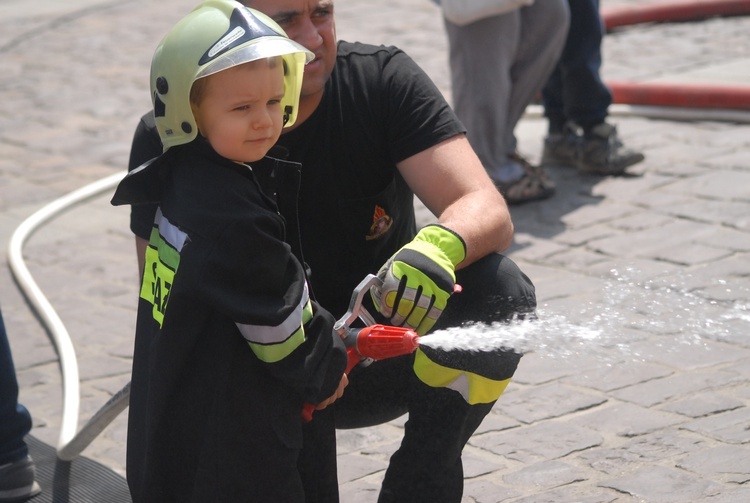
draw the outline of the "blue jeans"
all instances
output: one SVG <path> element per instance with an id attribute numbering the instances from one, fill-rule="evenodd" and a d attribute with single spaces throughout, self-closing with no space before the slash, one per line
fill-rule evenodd
<path id="1" fill-rule="evenodd" d="M 17 402 L 18 396 L 18 386 L 13 361 L 1 311 L 0 312 L 0 465 L 19 460 L 25 457 L 28 453 L 28 449 L 24 441 L 24 437 L 31 429 L 31 418 L 29 412 Z"/>
<path id="2" fill-rule="evenodd" d="M 570 11 L 570 27 L 561 58 L 544 88 L 542 93 L 545 115 L 549 119 L 549 132 L 560 132 L 566 121 L 574 121 L 586 130 L 604 121 L 608 113 L 608 108 L 612 102 L 611 93 L 602 80 L 599 73 L 601 65 L 601 44 L 604 34 L 604 26 L 599 10 L 599 0 L 568 0 Z"/>

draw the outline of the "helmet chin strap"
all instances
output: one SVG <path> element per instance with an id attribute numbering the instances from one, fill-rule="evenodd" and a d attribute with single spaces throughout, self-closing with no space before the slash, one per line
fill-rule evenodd
<path id="1" fill-rule="evenodd" d="M 293 107 L 289 105 L 287 105 L 284 110 L 283 121 L 283 125 L 286 125 L 289 120 L 291 115 L 293 111 Z"/>

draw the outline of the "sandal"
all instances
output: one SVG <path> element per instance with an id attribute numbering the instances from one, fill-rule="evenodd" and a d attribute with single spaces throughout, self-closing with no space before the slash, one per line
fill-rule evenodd
<path id="1" fill-rule="evenodd" d="M 495 184 L 509 205 L 516 205 L 537 200 L 545 199 L 553 195 L 555 191 L 555 185 L 542 168 L 532 165 L 525 159 L 517 154 L 513 154 L 510 158 L 522 165 L 525 172 L 524 176 L 517 181 L 506 184 Z"/>

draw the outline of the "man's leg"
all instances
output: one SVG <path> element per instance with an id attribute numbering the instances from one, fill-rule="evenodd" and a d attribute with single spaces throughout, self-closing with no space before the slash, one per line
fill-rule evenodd
<path id="1" fill-rule="evenodd" d="M 30 431 L 32 424 L 30 414 L 22 405 L 18 404 L 18 387 L 15 370 L 2 316 L 0 311 L 0 501 L 9 501 L 32 496 L 39 493 L 40 489 L 35 479 L 35 468 L 31 459 L 28 455 L 28 449 L 23 437 Z"/>
<path id="2" fill-rule="evenodd" d="M 356 428 L 381 423 L 409 413 L 402 444 L 392 457 L 382 487 L 379 502 L 439 502 L 443 503 L 460 502 L 463 491 L 463 473 L 461 454 L 465 444 L 492 408 L 494 401 L 470 405 L 461 393 L 452 389 L 431 387 L 420 380 L 413 371 L 414 355 L 374 363 L 368 367 L 355 369 L 350 376 L 350 384 L 343 397 L 334 404 L 337 428 Z M 452 297 L 436 328 L 447 328 L 469 322 L 497 322 L 508 321 L 518 316 L 533 315 L 536 305 L 534 286 L 511 260 L 499 254 L 492 254 L 457 272 L 457 280 L 464 290 Z M 492 358 L 493 371 L 505 378 L 511 378 L 521 357 L 513 351 L 499 351 L 483 358 L 471 357 L 480 361 L 480 367 Z M 430 357 L 439 363 L 468 370 L 460 355 L 430 353 Z"/>
<path id="3" fill-rule="evenodd" d="M 498 253 L 493 253 L 464 268 L 458 270 L 456 274 L 456 283 L 462 286 L 462 291 L 453 295 L 433 330 L 459 326 L 468 321 L 488 323 L 511 320 L 518 316 L 533 315 L 536 309 L 535 289 L 531 281 L 510 258 Z"/>
<path id="4" fill-rule="evenodd" d="M 488 173 L 509 204 L 518 204 L 548 197 L 554 193 L 554 184 L 540 168 L 533 166 L 518 154 L 514 130 L 526 108 L 546 81 L 559 56 L 568 26 L 568 8 L 564 0 L 548 0 L 462 26 L 445 21 L 450 51 L 449 56 L 453 93 L 453 104 L 458 116 L 468 129 L 467 137 Z"/>
<path id="5" fill-rule="evenodd" d="M 603 23 L 600 16 L 598 0 L 568 0 L 571 14 L 570 28 L 559 63 L 560 82 L 550 84 L 559 86 L 559 91 L 545 88 L 543 95 L 546 104 L 548 93 L 552 94 L 553 108 L 555 101 L 554 93 L 561 93 L 564 116 L 585 129 L 603 122 L 607 115 L 612 100 L 611 93 L 600 77 L 601 57 L 601 45 L 604 33 Z"/>
<path id="6" fill-rule="evenodd" d="M 467 129 L 467 137 L 489 175 L 496 182 L 505 182 L 519 178 L 524 174 L 518 165 L 514 170 L 507 167 L 508 157 L 515 149 L 515 144 L 508 144 L 508 139 L 513 139 L 514 122 L 510 119 L 513 102 L 511 98 L 514 84 L 512 70 L 521 36 L 521 15 L 516 10 L 505 14 L 480 20 L 467 26 L 460 26 L 445 20 L 445 28 L 449 43 L 449 58 L 452 86 L 453 108 Z"/>
<path id="7" fill-rule="evenodd" d="M 2 317 L 0 312 L 0 465 L 19 460 L 25 458 L 28 453 L 27 447 L 24 441 L 24 436 L 31 430 L 31 419 L 27 410 L 17 402 L 18 396 L 18 386 L 9 344 Z"/>
<path id="8" fill-rule="evenodd" d="M 509 119 L 515 127 L 528 106 L 543 88 L 559 61 L 569 31 L 570 13 L 566 0 L 548 0 L 544 1 L 536 1 L 531 5 L 520 9 L 521 25 L 521 34 L 513 67 L 512 66 L 513 92 L 510 98 L 514 106 L 511 106 Z M 515 136 L 513 140 L 515 149 Z"/>
<path id="9" fill-rule="evenodd" d="M 612 95 L 600 76 L 601 58 L 601 45 L 604 34 L 604 25 L 599 13 L 599 0 L 568 0 L 571 13 L 571 26 L 559 64 L 543 90 L 545 113 L 549 121 L 549 134 L 545 140 L 542 165 L 562 165 L 575 166 L 583 172 L 605 175 L 620 175 L 626 168 L 643 160 L 643 155 L 624 146 L 618 135 L 615 127 L 605 122 L 612 99 Z"/>

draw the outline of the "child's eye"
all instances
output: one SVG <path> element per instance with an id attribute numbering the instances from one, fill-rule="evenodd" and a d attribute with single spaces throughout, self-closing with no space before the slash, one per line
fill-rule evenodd
<path id="1" fill-rule="evenodd" d="M 268 105 L 276 105 L 280 104 L 281 100 L 279 99 L 273 99 L 268 101 Z"/>
<path id="2" fill-rule="evenodd" d="M 251 107 L 248 105 L 242 105 L 235 108 L 233 109 L 236 111 L 244 111 L 249 109 Z"/>

